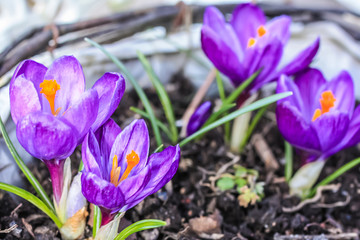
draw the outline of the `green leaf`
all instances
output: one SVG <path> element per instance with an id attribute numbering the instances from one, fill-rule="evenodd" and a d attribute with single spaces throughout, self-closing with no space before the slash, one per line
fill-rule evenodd
<path id="1" fill-rule="evenodd" d="M 266 106 L 262 108 L 256 113 L 256 114 L 252 120 L 251 123 L 246 132 L 246 134 L 242 141 L 242 143 L 240 145 L 240 152 L 242 152 L 254 130 L 262 116 L 263 116 L 267 109 L 267 106 Z"/>
<path id="2" fill-rule="evenodd" d="M 92 237 L 95 238 L 96 234 L 99 229 L 101 225 L 102 217 L 101 211 L 99 207 L 95 205 L 93 205 L 94 207 L 94 211 L 93 228 Z"/>
<path id="3" fill-rule="evenodd" d="M 360 158 L 357 158 L 353 160 L 344 165 L 337 170 L 333 173 L 327 177 L 319 183 L 313 188 L 312 189 L 307 197 L 309 198 L 310 197 L 314 196 L 318 187 L 323 186 L 328 184 L 346 172 L 359 164 L 360 164 Z"/>
<path id="4" fill-rule="evenodd" d="M 232 94 L 223 101 L 221 106 L 219 110 L 211 115 L 207 121 L 205 122 L 204 127 L 209 125 L 215 121 L 220 117 L 222 111 L 223 112 L 224 112 L 223 108 L 234 102 L 238 97 L 245 89 L 248 86 L 253 82 L 260 72 L 260 70 L 255 73 L 249 78 L 245 81 L 237 88 L 232 92 Z"/>
<path id="5" fill-rule="evenodd" d="M 154 133 L 157 144 L 159 147 L 162 143 L 162 140 L 159 129 L 158 125 L 156 123 L 156 118 L 150 103 L 145 93 L 133 76 L 127 69 L 124 64 L 113 55 L 100 45 L 92 40 L 88 38 L 85 38 L 85 42 L 86 41 L 100 50 L 113 61 L 115 65 L 117 65 L 131 83 L 138 95 L 143 104 L 146 111 L 149 115 L 150 122 Z"/>
<path id="6" fill-rule="evenodd" d="M 4 183 L 0 182 L 0 189 L 10 192 L 20 197 L 21 197 L 31 203 L 42 211 L 52 219 L 59 229 L 62 227 L 62 224 L 58 218 L 52 210 L 48 208 L 46 204 L 34 195 L 27 191 L 17 187 Z"/>
<path id="7" fill-rule="evenodd" d="M 150 64 L 146 58 L 144 54 L 143 54 L 139 51 L 137 51 L 137 53 L 138 57 L 146 71 L 157 93 L 161 103 L 163 107 L 164 112 L 168 122 L 171 134 L 170 141 L 171 139 L 172 143 L 176 143 L 178 139 L 178 131 L 176 126 L 176 122 L 174 113 L 170 99 L 163 85 L 158 78 Z"/>
<path id="8" fill-rule="evenodd" d="M 32 185 L 39 196 L 49 209 L 50 208 L 55 213 L 55 209 L 53 205 L 45 191 L 41 185 L 26 165 L 16 150 L 9 137 L 7 133 L 3 122 L 0 116 L 0 129 L 6 143 L 6 144 L 16 163 L 30 183 Z"/>
<path id="9" fill-rule="evenodd" d="M 148 119 L 151 117 L 146 112 L 141 110 L 141 109 L 134 107 L 130 107 L 129 109 L 134 112 L 138 114 L 144 118 Z M 156 119 L 156 123 L 159 127 L 169 138 L 169 139 L 171 138 L 171 134 L 166 125 L 164 125 L 161 121 L 157 120 Z"/>
<path id="10" fill-rule="evenodd" d="M 259 100 L 247 106 L 237 110 L 218 120 L 212 123 L 207 126 L 202 128 L 193 134 L 182 140 L 179 144 L 180 147 L 182 147 L 186 144 L 190 142 L 203 134 L 225 123 L 226 122 L 230 121 L 241 115 L 245 113 L 250 112 L 270 104 L 289 96 L 292 95 L 292 92 L 283 92 L 285 93 L 276 94 Z"/>
<path id="11" fill-rule="evenodd" d="M 125 239 L 132 234 L 137 232 L 150 229 L 159 227 L 166 226 L 166 222 L 160 220 L 152 219 L 145 219 L 147 220 L 142 220 L 132 224 L 126 228 L 117 235 L 114 240 L 123 240 Z"/>
<path id="12" fill-rule="evenodd" d="M 258 182 L 257 184 L 256 182 L 255 188 L 256 194 L 260 197 L 262 197 L 264 194 L 264 187 L 265 183 L 263 182 Z"/>
<path id="13" fill-rule="evenodd" d="M 241 166 L 237 166 L 235 170 L 235 176 L 238 177 L 245 177 L 247 174 L 247 169 L 245 167 Z"/>
<path id="14" fill-rule="evenodd" d="M 247 185 L 247 180 L 246 180 L 242 178 L 235 178 L 235 184 L 236 184 L 238 188 L 240 188 L 246 185 Z"/>
<path id="15" fill-rule="evenodd" d="M 291 180 L 293 168 L 293 152 L 292 147 L 286 140 L 285 143 L 285 178 L 288 183 Z"/>
<path id="16" fill-rule="evenodd" d="M 216 186 L 222 191 L 233 189 L 235 185 L 235 183 L 233 179 L 229 177 L 224 177 L 220 178 L 216 183 Z"/>

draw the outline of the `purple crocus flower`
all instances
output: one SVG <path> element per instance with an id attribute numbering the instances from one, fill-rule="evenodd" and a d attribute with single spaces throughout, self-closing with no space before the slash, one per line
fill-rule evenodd
<path id="1" fill-rule="evenodd" d="M 305 151 L 310 155 L 306 162 L 317 160 L 324 160 L 333 154 L 343 149 L 357 144 L 360 140 L 360 105 L 354 111 L 354 106 L 355 102 L 353 81 L 348 72 L 344 71 L 330 81 L 326 81 L 321 72 L 316 69 L 308 69 L 299 75 L 293 80 L 284 75 L 279 78 L 277 92 L 293 91 L 293 95 L 285 99 L 278 102 L 276 113 L 278 126 L 281 133 L 288 142 L 296 147 Z"/>
<path id="2" fill-rule="evenodd" d="M 189 136 L 191 135 L 201 128 L 207 120 L 211 114 L 211 107 L 212 105 L 210 101 L 206 101 L 197 108 L 190 118 L 187 127 L 187 135 Z"/>
<path id="3" fill-rule="evenodd" d="M 148 158 L 149 150 L 149 136 L 147 127 L 144 120 L 135 120 L 122 131 L 118 125 L 110 118 L 105 124 L 94 133 L 91 130 L 84 140 L 82 147 L 82 154 L 84 165 L 83 173 L 81 178 L 82 184 L 82 193 L 88 201 L 100 207 L 102 214 L 102 226 L 111 221 L 116 213 L 125 211 L 131 208 L 148 196 L 156 192 L 168 182 L 174 175 L 178 168 L 180 156 L 180 150 L 179 146 L 169 146 L 161 152 L 152 154 Z"/>
<path id="4" fill-rule="evenodd" d="M 283 68 L 278 70 L 278 65 L 282 56 L 284 47 L 289 39 L 290 34 L 289 30 L 291 19 L 289 16 L 280 16 L 266 22 L 266 17 L 261 9 L 255 5 L 247 3 L 238 5 L 233 12 L 231 20 L 228 24 L 221 12 L 215 7 L 207 7 L 204 14 L 204 23 L 201 32 L 201 37 L 202 49 L 218 70 L 231 79 L 234 86 L 238 86 L 258 70 L 262 69 L 261 72 L 247 90 L 247 94 L 257 91 L 260 88 L 266 83 L 276 80 L 281 74 L 292 75 L 307 67 L 311 62 L 317 51 L 319 46 L 319 39 L 316 39 L 314 43 L 304 50 L 294 59 Z"/>
<path id="5" fill-rule="evenodd" d="M 121 99 L 125 89 L 125 80 L 119 73 L 105 73 L 95 84 L 92 89 L 85 91 L 85 80 L 81 65 L 74 56 L 64 56 L 55 60 L 49 68 L 32 60 L 26 60 L 20 63 L 16 69 L 10 83 L 10 96 L 11 114 L 16 126 L 16 134 L 21 145 L 33 156 L 43 161 L 49 169 L 51 175 L 55 200 L 59 202 L 61 196 L 63 184 L 63 170 L 64 160 L 72 154 L 76 146 L 80 143 L 91 128 L 95 130 L 106 121 L 116 109 Z"/>

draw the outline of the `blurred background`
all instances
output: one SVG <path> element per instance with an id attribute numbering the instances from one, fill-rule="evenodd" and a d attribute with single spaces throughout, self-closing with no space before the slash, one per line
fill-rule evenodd
<path id="1" fill-rule="evenodd" d="M 12 140 L 16 145 L 25 161 L 30 162 L 31 158 L 16 141 L 15 128 L 10 116 L 8 83 L 14 70 L 14 66 L 24 58 L 31 58 L 48 66 L 54 58 L 64 55 L 75 55 L 83 66 L 88 88 L 105 72 L 119 70 L 105 55 L 82 40 L 86 36 L 104 45 L 110 52 L 123 61 L 143 87 L 151 86 L 147 76 L 137 58 L 136 51 L 140 50 L 148 57 L 156 73 L 165 84 L 176 74 L 181 73 L 197 87 L 202 84 L 212 66 L 201 50 L 200 33 L 203 9 L 208 5 L 216 5 L 229 17 L 234 7 L 243 1 L 196 0 L 179 2 L 175 0 L 154 0 L 150 1 L 136 0 L 19 0 L 0 0 L 0 115 L 6 125 Z M 291 38 L 286 47 L 282 62 L 287 62 L 319 36 L 321 40 L 320 49 L 312 66 L 320 68 L 326 77 L 330 79 L 344 69 L 349 71 L 355 82 L 357 99 L 360 99 L 360 1 L 350 0 L 273 0 L 269 1 L 251 1 L 260 5 L 269 17 L 285 14 L 292 16 Z M 0 138 L 0 181 L 18 185 L 22 184 L 17 170 L 2 138 Z M 208 94 L 216 94 L 216 89 L 212 88 Z M 275 84 L 271 84 L 265 91 L 273 89 Z M 233 87 L 227 83 L 228 88 Z M 126 88 L 131 88 L 129 83 Z"/>

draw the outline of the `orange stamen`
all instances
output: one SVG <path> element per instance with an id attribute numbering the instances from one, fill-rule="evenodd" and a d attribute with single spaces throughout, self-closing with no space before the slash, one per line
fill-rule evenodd
<path id="1" fill-rule="evenodd" d="M 314 121 L 323 114 L 329 112 L 332 107 L 334 107 L 334 103 L 336 100 L 336 99 L 331 91 L 324 91 L 321 95 L 321 99 L 319 99 L 321 107 L 321 109 L 316 109 L 313 116 L 312 121 Z"/>
<path id="2" fill-rule="evenodd" d="M 133 150 L 132 149 L 131 153 L 126 156 L 127 162 L 127 167 L 120 180 L 120 182 L 128 177 L 128 176 L 133 168 L 138 164 L 140 159 L 139 158 L 138 154 Z"/>
<path id="3" fill-rule="evenodd" d="M 111 172 L 110 175 L 110 182 L 114 184 L 116 187 L 120 183 L 119 178 L 121 170 L 121 167 L 118 167 L 118 159 L 117 155 L 114 155 L 113 159 Z"/>
<path id="4" fill-rule="evenodd" d="M 248 40 L 248 44 L 247 47 L 249 48 L 253 46 L 256 42 L 257 41 L 253 38 L 251 38 Z"/>
<path id="5" fill-rule="evenodd" d="M 257 33 L 259 37 L 261 37 L 265 35 L 267 31 L 266 30 L 264 26 L 260 26 L 259 28 L 258 26 Z"/>
<path id="6" fill-rule="evenodd" d="M 50 108 L 53 115 L 56 116 L 59 112 L 61 108 L 58 108 L 55 112 L 55 96 L 57 91 L 60 90 L 60 85 L 55 81 L 57 80 L 45 80 L 39 85 L 41 89 L 40 92 L 44 94 L 50 105 Z"/>

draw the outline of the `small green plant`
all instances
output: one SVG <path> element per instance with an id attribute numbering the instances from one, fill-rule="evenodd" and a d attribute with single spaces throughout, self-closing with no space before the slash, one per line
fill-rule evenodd
<path id="1" fill-rule="evenodd" d="M 240 206 L 247 207 L 250 203 L 250 205 L 254 205 L 257 201 L 261 201 L 264 196 L 264 182 L 255 182 L 258 178 L 259 174 L 256 170 L 252 169 L 248 169 L 240 165 L 234 165 L 234 174 L 226 173 L 223 174 L 216 183 L 216 186 L 222 191 L 230 190 L 236 188 L 236 190 L 239 194 L 238 199 Z"/>

